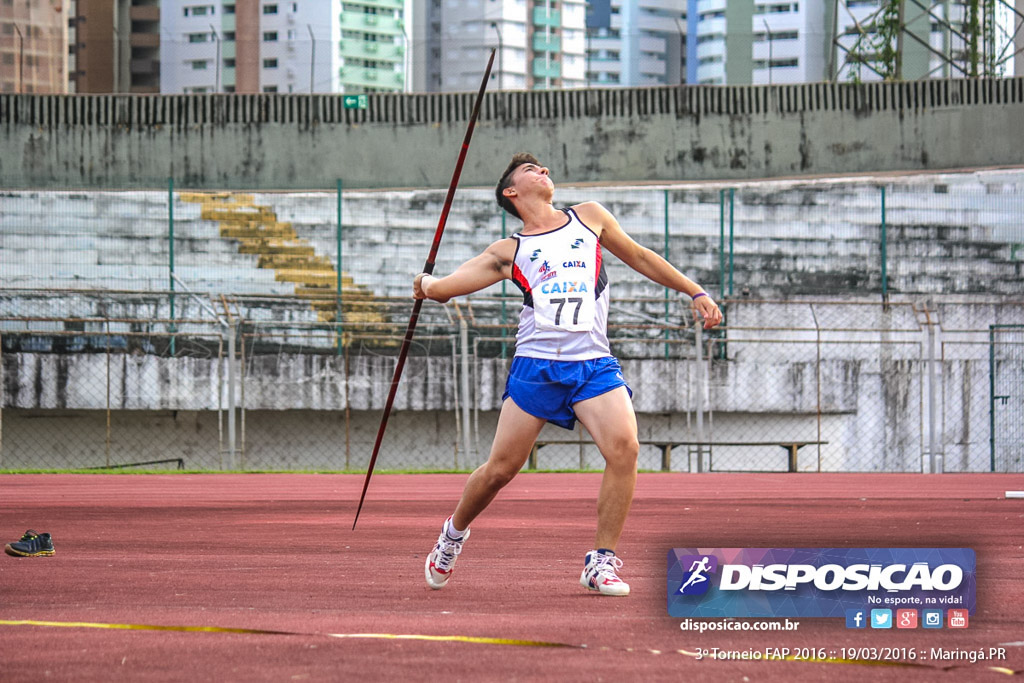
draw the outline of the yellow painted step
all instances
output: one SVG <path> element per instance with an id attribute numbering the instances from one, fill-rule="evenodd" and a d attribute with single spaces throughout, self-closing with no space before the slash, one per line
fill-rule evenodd
<path id="1" fill-rule="evenodd" d="M 288 268 L 308 270 L 318 270 L 333 269 L 329 259 L 315 255 L 297 254 L 261 254 L 257 266 L 261 268 L 284 269 Z"/>
<path id="2" fill-rule="evenodd" d="M 307 299 L 314 303 L 324 301 L 333 302 L 337 295 L 336 288 L 336 283 L 332 283 L 329 289 L 325 287 L 297 287 L 296 295 L 302 298 Z M 365 301 L 374 301 L 375 299 L 372 293 L 365 289 L 343 281 L 342 294 L 343 298 L 348 302 Z"/>
<path id="3" fill-rule="evenodd" d="M 263 239 L 270 238 L 297 239 L 296 234 L 290 223 L 272 223 L 262 224 L 258 223 L 228 224 L 222 222 L 220 233 L 222 237 L 237 239 Z"/>
<path id="4" fill-rule="evenodd" d="M 179 192 L 179 199 L 184 202 L 193 203 L 216 202 L 220 202 L 232 200 L 236 200 L 241 195 L 233 195 L 228 192 Z M 251 202 L 251 195 L 249 195 L 250 199 Z"/>
<path id="5" fill-rule="evenodd" d="M 316 300 L 320 299 L 333 301 L 336 294 L 336 271 L 332 271 L 335 275 L 335 280 L 328 285 L 314 286 L 297 286 L 294 293 L 301 298 Z M 359 295 L 361 296 L 365 293 L 365 288 L 356 286 L 350 275 L 343 275 L 342 279 L 343 295 L 346 297 Z"/>
<path id="6" fill-rule="evenodd" d="M 343 302 L 342 309 L 347 313 L 360 313 L 374 316 L 376 320 L 384 321 L 386 317 L 386 311 L 384 305 L 377 302 L 354 302 L 347 298 L 343 297 Z M 337 303 L 333 301 L 315 301 L 310 303 L 311 309 L 321 312 L 333 312 L 337 310 Z"/>
<path id="7" fill-rule="evenodd" d="M 327 286 L 332 284 L 336 284 L 337 278 L 336 272 L 332 270 L 306 270 L 300 269 L 287 268 L 275 270 L 275 279 L 280 282 L 293 282 L 307 285 L 318 286 Z"/>
<path id="8" fill-rule="evenodd" d="M 290 223 L 278 221 L 273 207 L 254 205 L 252 195 L 237 195 L 225 192 L 186 192 L 179 195 L 182 201 L 201 203 L 201 219 L 220 222 L 220 234 L 223 238 L 239 240 L 238 253 L 259 256 L 258 267 L 274 270 L 276 281 L 296 283 L 295 290 L 297 296 L 308 300 L 321 322 L 334 322 L 338 312 L 337 290 L 338 275 L 328 257 L 317 255 L 313 246 L 300 239 Z M 386 305 L 377 301 L 371 290 L 355 284 L 351 276 L 342 274 L 342 302 L 344 322 L 389 331 Z"/>
<path id="9" fill-rule="evenodd" d="M 313 246 L 307 244 L 300 240 L 293 241 L 277 238 L 264 238 L 236 238 L 242 240 L 238 250 L 240 254 L 281 255 L 314 256 L 316 251 Z"/>
<path id="10" fill-rule="evenodd" d="M 357 325 L 365 332 L 375 332 L 378 334 L 393 334 L 397 331 L 383 319 L 378 315 L 367 313 L 352 313 L 346 310 L 341 322 L 345 325 Z M 334 311 L 317 311 L 316 316 L 317 321 L 324 323 L 336 323 Z M 388 346 L 392 342 L 380 342 Z"/>
<path id="11" fill-rule="evenodd" d="M 251 206 L 235 207 L 212 204 L 203 205 L 200 217 L 204 220 L 213 220 L 225 222 L 244 222 L 249 221 L 272 222 L 276 221 L 276 213 L 270 207 L 259 207 Z"/>

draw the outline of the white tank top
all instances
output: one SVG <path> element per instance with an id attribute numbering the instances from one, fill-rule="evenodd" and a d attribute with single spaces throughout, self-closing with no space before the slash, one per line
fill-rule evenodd
<path id="1" fill-rule="evenodd" d="M 609 302 L 608 282 L 602 259 L 601 247 L 598 236 L 581 221 L 572 208 L 563 210 L 568 221 L 560 227 L 543 233 L 528 235 L 514 234 L 517 244 L 512 270 L 512 280 L 522 292 L 524 299 L 516 339 L 516 356 L 555 360 L 586 360 L 611 356 L 607 333 L 607 321 Z"/>

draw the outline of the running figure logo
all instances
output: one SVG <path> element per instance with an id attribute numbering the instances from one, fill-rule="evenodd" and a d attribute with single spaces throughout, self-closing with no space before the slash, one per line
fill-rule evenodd
<path id="1" fill-rule="evenodd" d="M 543 282 L 551 279 L 557 276 L 557 272 L 552 268 L 547 260 L 544 260 L 538 270 L 538 274 L 541 276 L 539 282 Z"/>
<path id="2" fill-rule="evenodd" d="M 680 558 L 680 566 L 684 567 L 689 566 L 677 594 L 686 595 L 704 595 L 708 590 L 711 583 L 708 575 L 717 572 L 718 558 L 714 555 L 691 555 Z"/>

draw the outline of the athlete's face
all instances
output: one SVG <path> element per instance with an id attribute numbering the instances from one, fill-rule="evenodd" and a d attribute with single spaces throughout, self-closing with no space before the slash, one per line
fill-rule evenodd
<path id="1" fill-rule="evenodd" d="M 549 168 L 530 163 L 519 166 L 514 172 L 513 185 L 519 194 L 522 194 L 538 188 L 543 188 L 541 193 L 548 193 L 553 190 L 553 183 L 549 176 Z"/>

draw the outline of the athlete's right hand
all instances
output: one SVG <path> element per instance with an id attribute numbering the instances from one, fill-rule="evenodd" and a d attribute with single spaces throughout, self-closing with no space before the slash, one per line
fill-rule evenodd
<path id="1" fill-rule="evenodd" d="M 413 295 L 414 299 L 423 299 L 427 298 L 423 285 L 423 280 L 427 277 L 432 277 L 423 271 L 414 277 L 413 288 Z"/>
<path id="2" fill-rule="evenodd" d="M 710 296 L 705 294 L 705 295 L 692 300 L 691 305 L 693 309 L 694 318 L 695 322 L 703 319 L 703 329 L 710 329 L 721 323 L 723 318 L 722 312 L 717 304 Z"/>

